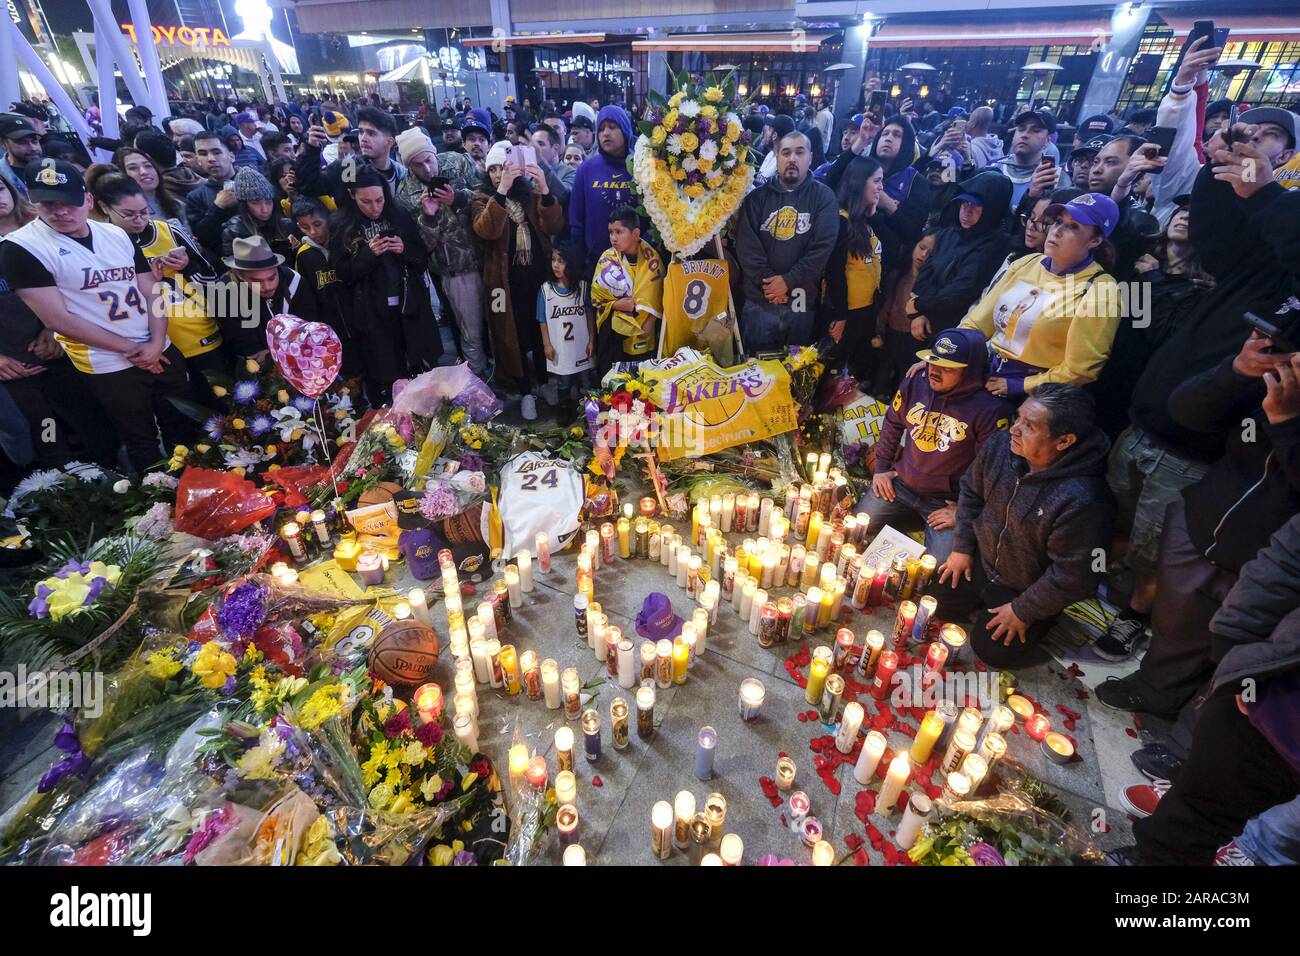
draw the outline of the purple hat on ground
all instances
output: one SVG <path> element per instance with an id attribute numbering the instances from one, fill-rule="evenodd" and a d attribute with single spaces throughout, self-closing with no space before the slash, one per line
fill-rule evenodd
<path id="1" fill-rule="evenodd" d="M 683 620 L 674 613 L 669 598 L 661 592 L 652 592 L 644 599 L 643 606 L 636 619 L 636 631 L 641 637 L 651 640 L 671 639 L 680 633 Z"/>
<path id="2" fill-rule="evenodd" d="M 438 551 L 444 544 L 431 529 L 424 529 L 403 531 L 399 537 L 398 546 L 407 562 L 411 575 L 418 580 L 429 581 L 439 574 Z"/>

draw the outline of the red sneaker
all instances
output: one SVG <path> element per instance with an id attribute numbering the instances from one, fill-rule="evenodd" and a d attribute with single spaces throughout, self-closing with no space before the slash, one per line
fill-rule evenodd
<path id="1" fill-rule="evenodd" d="M 1242 850 L 1234 839 L 1216 852 L 1214 866 L 1256 866 L 1255 861 Z"/>
<path id="2" fill-rule="evenodd" d="M 1129 786 L 1122 791 L 1121 802 L 1125 809 L 1133 816 L 1140 819 L 1148 817 L 1152 815 L 1164 794 L 1169 790 L 1170 784 L 1166 781 L 1157 781 L 1150 784 L 1140 784 Z"/>

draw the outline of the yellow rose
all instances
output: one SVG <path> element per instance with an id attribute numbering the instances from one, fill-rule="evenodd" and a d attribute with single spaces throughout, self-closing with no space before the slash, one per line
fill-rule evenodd
<path id="1" fill-rule="evenodd" d="M 670 107 L 674 107 L 678 106 L 685 96 L 684 91 L 678 91 L 669 98 L 668 103 Z"/>
<path id="2" fill-rule="evenodd" d="M 701 172 L 710 172 L 713 168 L 714 160 L 702 158 L 698 160 L 698 167 Z"/>
<path id="3" fill-rule="evenodd" d="M 183 458 L 189 454 L 189 449 L 183 445 L 178 445 L 174 447 L 173 456 Z"/>
<path id="4" fill-rule="evenodd" d="M 725 139 L 734 141 L 739 139 L 742 131 L 742 126 L 738 123 L 733 121 L 728 123 L 725 133 Z"/>
<path id="5" fill-rule="evenodd" d="M 287 403 L 290 398 L 287 390 L 281 389 L 277 392 L 277 400 L 283 403 Z"/>
<path id="6" fill-rule="evenodd" d="M 211 446 L 205 443 L 196 446 L 195 450 L 202 454 L 206 454 L 210 450 Z"/>
<path id="7" fill-rule="evenodd" d="M 270 444 L 265 447 L 265 453 L 271 455 L 276 454 L 277 450 L 276 446 L 274 444 Z"/>
<path id="8" fill-rule="evenodd" d="M 272 464 L 266 469 L 268 472 L 277 470 L 281 469 L 279 464 Z"/>
<path id="9" fill-rule="evenodd" d="M 259 363 L 255 360 L 250 358 L 246 361 L 245 366 L 246 369 L 249 374 L 259 374 L 261 370 Z"/>
<path id="10" fill-rule="evenodd" d="M 686 174 L 685 170 L 679 168 L 679 169 L 674 170 L 673 176 L 676 181 L 681 181 L 686 179 Z"/>
<path id="11" fill-rule="evenodd" d="M 651 140 L 654 145 L 662 145 L 666 139 L 666 132 L 662 126 L 657 126 L 652 130 Z"/>
<path id="12" fill-rule="evenodd" d="M 246 473 L 245 469 L 242 467 L 234 467 L 230 469 L 230 473 L 234 474 L 239 477 L 245 477 Z"/>
<path id="13" fill-rule="evenodd" d="M 710 105 L 706 105 L 701 108 L 700 115 L 710 119 L 716 118 L 718 112 L 716 107 Z"/>
<path id="14" fill-rule="evenodd" d="M 695 133 L 691 132 L 686 132 L 681 135 L 681 144 L 683 152 L 687 153 L 691 153 L 695 152 L 699 145 L 699 140 Z"/>
<path id="15" fill-rule="evenodd" d="M 711 86 L 704 92 L 704 99 L 711 103 L 716 103 L 722 100 L 723 96 L 722 88 L 717 86 Z"/>
<path id="16" fill-rule="evenodd" d="M 455 854 L 450 847 L 444 844 L 440 844 L 433 847 L 429 854 L 429 861 L 434 867 L 445 866 L 449 866 L 454 858 Z"/>
<path id="17" fill-rule="evenodd" d="M 220 386 L 213 386 L 212 391 L 215 396 L 220 398 L 225 397 L 228 393 L 224 387 Z"/>
<path id="18" fill-rule="evenodd" d="M 291 441 L 298 441 L 302 438 L 303 434 L 302 429 L 296 428 L 291 432 Z"/>
<path id="19" fill-rule="evenodd" d="M 688 196 L 692 198 L 697 198 L 705 193 L 705 189 L 703 185 L 699 183 L 694 183 L 687 186 L 685 191 Z"/>
<path id="20" fill-rule="evenodd" d="M 245 429 L 246 425 L 243 419 L 239 418 L 234 418 L 231 423 L 233 428 L 237 430 Z"/>
<path id="21" fill-rule="evenodd" d="M 676 109 L 672 109 L 664 116 L 663 126 L 668 130 L 672 130 L 676 125 L 679 118 L 679 115 Z"/>

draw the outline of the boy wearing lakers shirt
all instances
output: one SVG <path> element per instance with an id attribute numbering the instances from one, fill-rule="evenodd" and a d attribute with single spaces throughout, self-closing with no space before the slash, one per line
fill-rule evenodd
<path id="1" fill-rule="evenodd" d="M 191 428 L 169 399 L 189 399 L 190 393 L 183 356 L 167 337 L 168 314 L 147 260 L 118 226 L 91 221 L 82 174 L 69 162 L 46 159 L 25 169 L 29 197 L 38 207 L 38 218 L 0 240 L 0 271 L 41 321 L 56 333 L 60 343 L 119 432 L 134 469 L 142 473 L 162 457 L 158 431 L 169 448 L 186 440 Z"/>
<path id="2" fill-rule="evenodd" d="M 906 532 L 918 524 L 924 524 L 926 550 L 942 563 L 951 551 L 955 526 L 955 509 L 961 480 L 983 442 L 997 430 L 1008 428 L 1013 406 L 986 391 L 987 348 L 978 331 L 956 329 L 939 333 L 932 348 L 917 353 L 926 368 L 903 380 L 884 419 L 875 449 L 872 492 L 864 497 L 858 510 L 870 516 L 872 529 L 886 523 Z M 906 444 L 900 441 L 906 429 Z"/>
<path id="3" fill-rule="evenodd" d="M 663 287 L 663 269 L 658 253 L 641 236 L 639 217 L 634 209 L 624 206 L 616 209 L 609 215 L 609 235 L 611 247 L 602 254 L 596 265 L 592 282 L 592 303 L 596 312 L 598 369 L 602 373 L 615 363 L 652 358 L 656 343 L 656 323 L 662 315 Z"/>

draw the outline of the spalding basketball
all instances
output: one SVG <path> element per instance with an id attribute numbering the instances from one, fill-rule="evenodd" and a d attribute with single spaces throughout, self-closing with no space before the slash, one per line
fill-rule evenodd
<path id="1" fill-rule="evenodd" d="M 432 629 L 417 621 L 408 619 L 396 622 L 384 628 L 375 639 L 369 651 L 368 664 L 371 674 L 389 684 L 401 687 L 413 687 L 430 680 L 438 659 L 440 647 L 438 637 Z"/>

